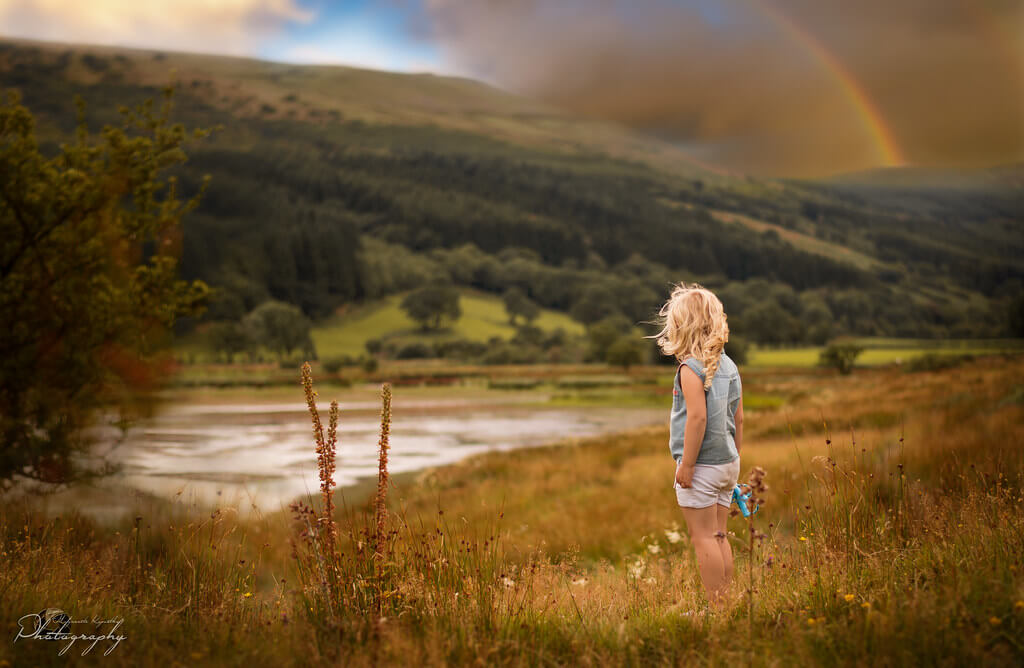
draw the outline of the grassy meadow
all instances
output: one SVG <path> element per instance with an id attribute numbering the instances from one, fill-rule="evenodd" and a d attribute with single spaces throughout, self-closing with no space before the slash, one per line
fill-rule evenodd
<path id="1" fill-rule="evenodd" d="M 856 359 L 856 366 L 875 366 L 903 364 L 925 356 L 956 357 L 969 357 L 997 353 L 1012 353 L 1022 350 L 1022 341 L 1013 339 L 975 340 L 950 340 L 934 341 L 911 339 L 870 337 L 852 339 L 851 342 L 862 347 L 863 351 Z M 811 367 L 817 365 L 824 346 L 803 346 L 778 348 L 759 347 L 752 350 L 749 356 L 749 365 L 757 367 Z"/>
<path id="2" fill-rule="evenodd" d="M 77 618 L 122 619 L 123 641 L 101 660 L 112 665 L 376 665 L 440 664 L 723 665 L 754 661 L 768 665 L 1019 665 L 1024 658 L 1024 520 L 1020 514 L 1024 468 L 1024 359 L 989 355 L 943 370 L 908 373 L 891 368 L 863 369 L 843 378 L 819 369 L 747 370 L 744 377 L 747 415 L 741 479 L 756 465 L 767 471 L 765 503 L 751 521 L 729 520 L 737 567 L 731 602 L 722 612 L 707 614 L 688 538 L 670 486 L 673 469 L 664 426 L 588 439 L 571 437 L 549 447 L 476 456 L 456 465 L 390 478 L 334 493 L 332 522 L 323 515 L 324 499 L 241 521 L 231 508 L 203 509 L 155 500 L 122 526 L 101 526 L 79 515 L 48 516 L 35 505 L 7 501 L 0 509 L 0 606 L 8 639 L 16 636 L 21 615 L 58 606 Z M 112 644 L 105 639 L 83 658 L 84 640 L 59 657 L 57 642 L 0 643 L 0 665 L 60 665 L 92 661 Z M 325 446 L 315 453 L 328 480 L 331 471 L 330 416 L 322 415 Z M 322 398 L 332 399 L 332 386 L 320 387 Z"/>
<path id="3" fill-rule="evenodd" d="M 509 339 L 515 334 L 515 328 L 511 325 L 501 297 L 463 289 L 459 300 L 462 316 L 450 327 L 438 332 L 425 332 L 399 307 L 407 293 L 397 294 L 338 315 L 315 326 L 311 334 L 318 353 L 324 359 L 346 356 L 356 357 L 365 352 L 365 343 L 387 331 L 399 341 L 454 339 L 458 338 L 475 341 L 486 341 L 494 337 Z M 544 308 L 533 324 L 546 332 L 560 328 L 570 335 L 583 334 L 583 325 L 563 313 Z"/>

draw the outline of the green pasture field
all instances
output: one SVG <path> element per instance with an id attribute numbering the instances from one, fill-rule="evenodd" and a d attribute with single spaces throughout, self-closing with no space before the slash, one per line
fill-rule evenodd
<path id="1" fill-rule="evenodd" d="M 365 343 L 384 334 L 398 334 L 400 340 L 436 341 L 461 338 L 476 341 L 486 341 L 493 337 L 508 339 L 514 335 L 515 329 L 509 323 L 503 302 L 500 297 L 464 290 L 459 298 L 463 316 L 449 327 L 437 332 L 425 332 L 399 307 L 406 293 L 390 296 L 378 302 L 335 317 L 314 327 L 312 335 L 319 357 L 323 359 L 346 356 L 356 356 L 365 353 Z M 546 331 L 562 328 L 570 335 L 581 335 L 584 327 L 564 313 L 545 309 L 533 324 Z"/>
<path id="2" fill-rule="evenodd" d="M 965 356 L 1020 352 L 1024 351 L 1024 341 L 1010 339 L 988 340 L 953 340 L 941 341 L 889 338 L 861 338 L 850 341 L 865 348 L 857 359 L 856 366 L 866 367 L 905 363 L 914 358 L 929 354 Z M 817 365 L 823 346 L 807 346 L 792 348 L 755 348 L 750 352 L 747 367 L 812 367 Z"/>

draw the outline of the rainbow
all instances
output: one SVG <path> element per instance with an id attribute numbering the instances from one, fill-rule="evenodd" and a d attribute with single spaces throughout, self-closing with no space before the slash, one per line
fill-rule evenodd
<path id="1" fill-rule="evenodd" d="M 906 164 L 901 150 L 878 108 L 868 96 L 861 85 L 835 57 L 811 34 L 770 4 L 769 0 L 749 0 L 759 11 L 811 55 L 839 86 L 856 111 L 865 130 L 872 139 L 878 158 L 883 166 L 898 166 Z"/>

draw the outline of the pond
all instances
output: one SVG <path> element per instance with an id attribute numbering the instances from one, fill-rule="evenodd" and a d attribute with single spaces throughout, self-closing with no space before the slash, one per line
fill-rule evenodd
<path id="1" fill-rule="evenodd" d="M 170 499 L 180 499 L 201 505 L 231 505 L 245 513 L 254 506 L 265 512 L 283 509 L 296 497 L 318 491 L 319 482 L 309 414 L 304 402 L 265 401 L 212 403 L 208 400 L 174 403 L 164 407 L 158 415 L 129 429 L 109 458 L 123 467 L 122 472 L 101 485 L 115 485 Z M 393 474 L 449 464 L 481 452 L 538 446 L 574 437 L 585 437 L 665 422 L 668 410 L 650 407 L 547 407 L 534 392 L 527 399 L 483 393 L 478 397 L 408 396 L 395 392 L 388 469 Z M 340 403 L 335 483 L 341 488 L 376 475 L 380 403 L 356 397 Z M 326 428 L 327 403 L 319 407 Z M 108 512 L 113 510 L 109 497 L 103 502 Z"/>

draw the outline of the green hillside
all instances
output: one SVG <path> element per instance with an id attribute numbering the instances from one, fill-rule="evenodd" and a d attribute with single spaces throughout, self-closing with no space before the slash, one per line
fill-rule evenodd
<path id="1" fill-rule="evenodd" d="M 322 337 L 339 309 L 357 313 L 425 283 L 444 282 L 494 298 L 515 286 L 541 307 L 588 325 L 613 315 L 637 324 L 651 318 L 673 281 L 698 280 L 722 294 L 735 336 L 769 344 L 817 344 L 839 335 L 935 338 L 1023 336 L 1024 237 L 1018 223 L 1024 213 L 1015 168 L 964 180 L 964 188 L 949 188 L 920 171 L 887 182 L 880 176 L 823 182 L 758 180 L 704 169 L 674 147 L 615 126 L 579 118 L 466 79 L 329 67 L 284 65 L 245 59 L 121 49 L 0 41 L 0 88 L 16 89 L 35 116 L 43 149 L 53 153 L 74 131 L 73 96 L 83 97 L 90 128 L 118 122 L 117 107 L 160 96 L 160 86 L 176 80 L 173 119 L 190 127 L 219 127 L 213 136 L 189 146 L 189 162 L 175 173 L 185 194 L 196 190 L 206 174 L 212 179 L 199 208 L 185 219 L 181 272 L 218 288 L 205 320 L 236 321 L 270 298 L 294 304 L 314 319 L 327 350 L 350 350 L 375 331 L 379 337 L 395 322 L 371 320 L 332 344 Z"/>
<path id="2" fill-rule="evenodd" d="M 463 316 L 450 327 L 437 332 L 423 332 L 399 307 L 405 293 L 355 307 L 343 314 L 326 319 L 313 329 L 313 339 L 320 358 L 327 359 L 348 356 L 357 357 L 365 352 L 366 341 L 386 335 L 404 342 L 421 340 L 428 341 L 461 339 L 484 342 L 494 337 L 509 340 L 515 333 L 515 329 L 509 324 L 503 301 L 496 297 L 464 291 L 459 298 Z M 562 313 L 545 309 L 533 324 L 548 333 L 560 328 L 570 335 L 582 334 L 583 329 L 580 324 Z"/>

